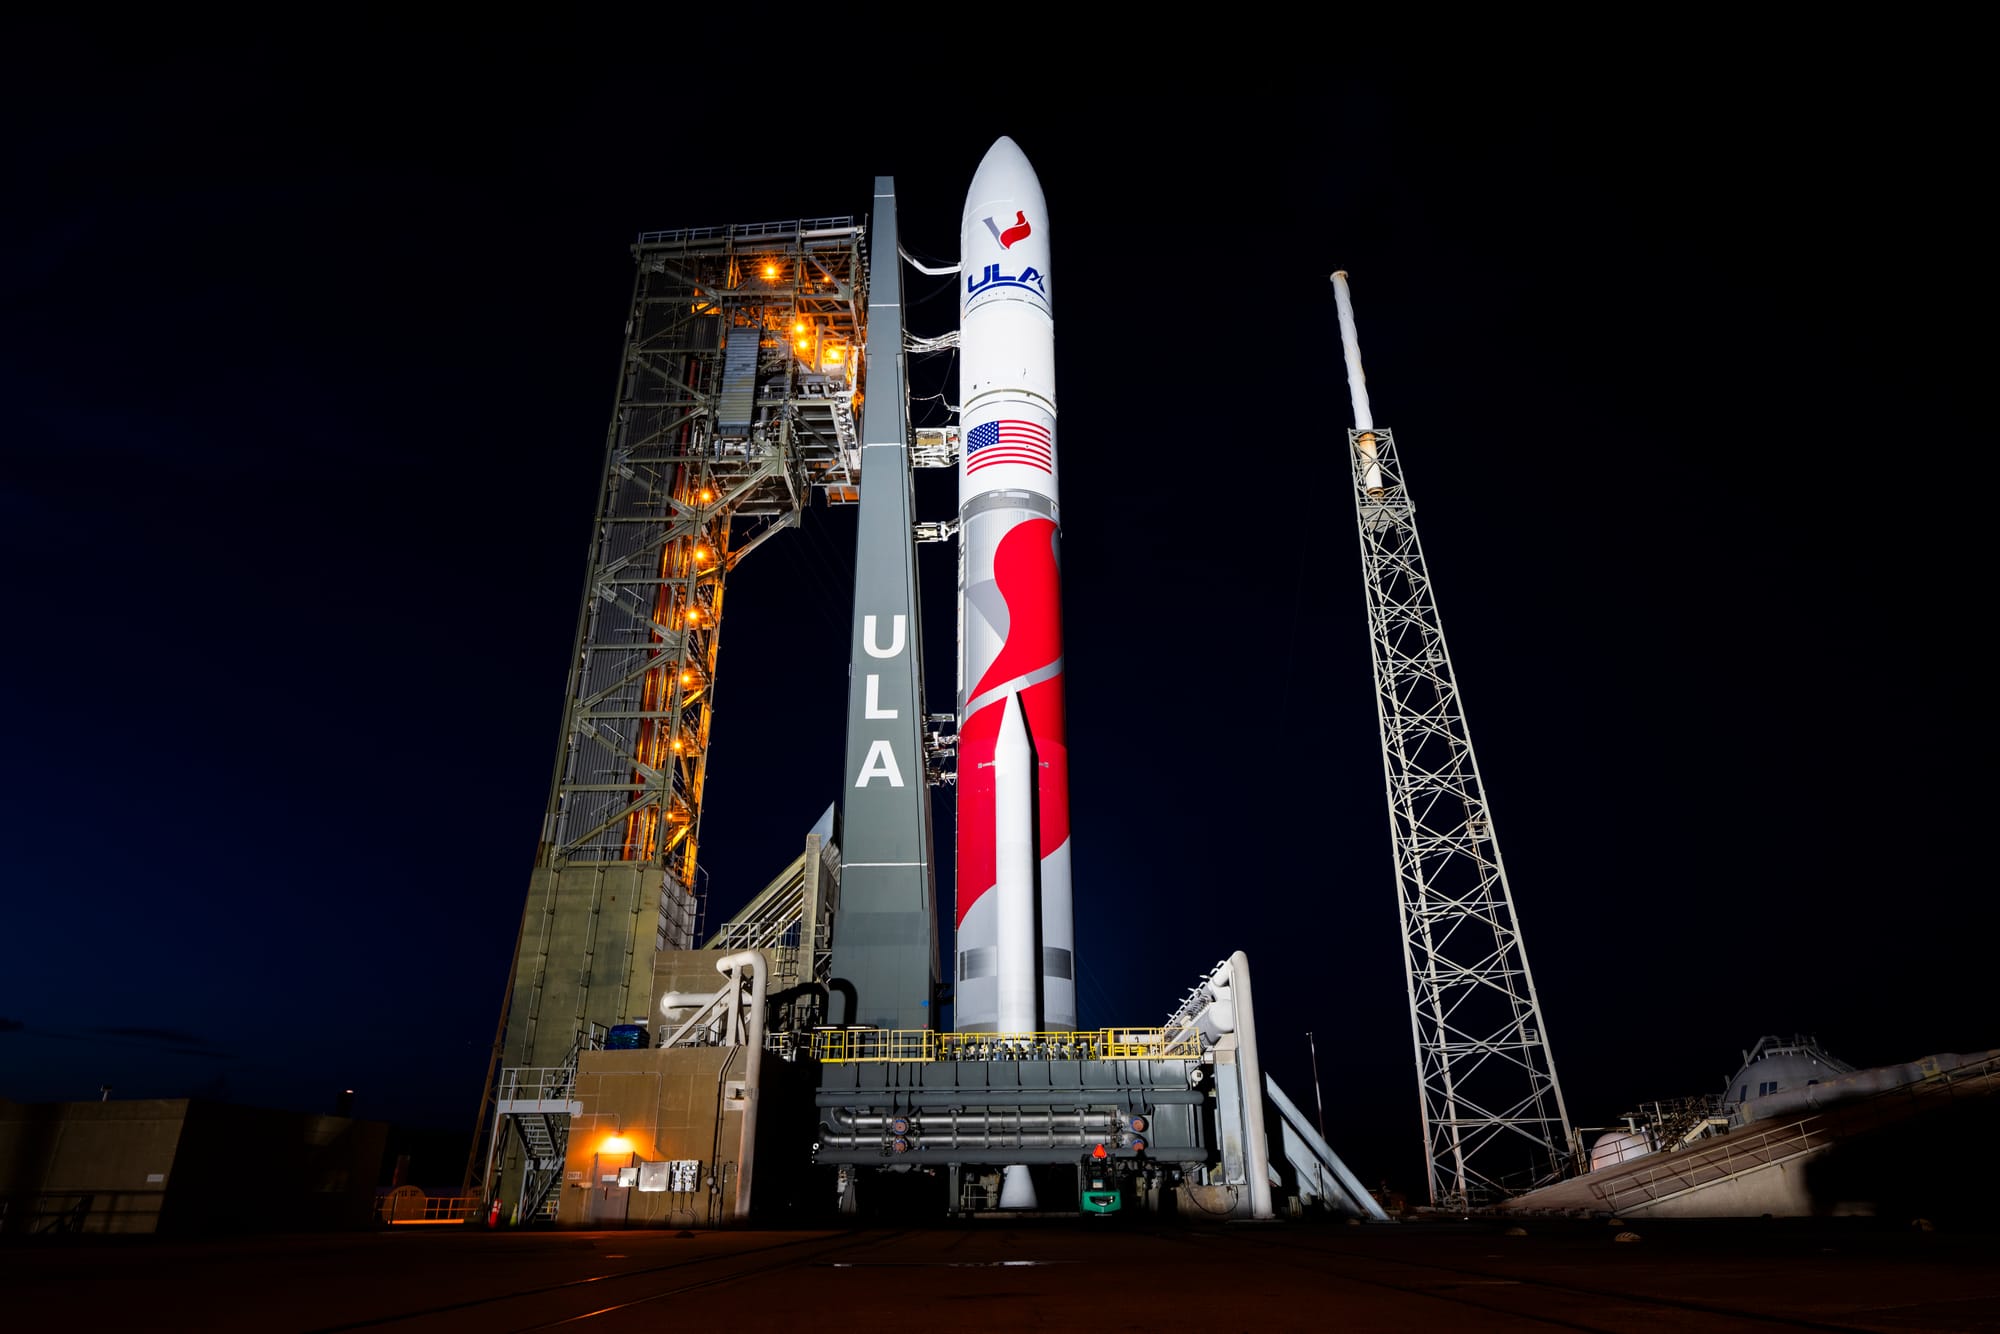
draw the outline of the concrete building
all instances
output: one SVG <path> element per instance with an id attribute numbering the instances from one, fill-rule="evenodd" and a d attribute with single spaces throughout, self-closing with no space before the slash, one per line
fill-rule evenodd
<path id="1" fill-rule="evenodd" d="M 369 1222 L 389 1129 L 383 1123 L 186 1098 L 92 1102 L 21 1104 L 0 1100 L 0 1232 L 17 1235 L 44 1232 L 191 1234 L 195 1233 L 315 1230 L 364 1226 Z"/>

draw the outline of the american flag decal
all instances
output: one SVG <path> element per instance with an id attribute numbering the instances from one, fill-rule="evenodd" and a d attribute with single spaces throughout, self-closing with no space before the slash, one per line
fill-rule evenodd
<path id="1" fill-rule="evenodd" d="M 1026 465 L 1052 475 L 1053 459 L 1051 434 L 1048 428 L 1031 421 L 1004 419 L 975 425 L 966 435 L 966 472 L 970 474 L 990 465 L 1005 464 Z"/>

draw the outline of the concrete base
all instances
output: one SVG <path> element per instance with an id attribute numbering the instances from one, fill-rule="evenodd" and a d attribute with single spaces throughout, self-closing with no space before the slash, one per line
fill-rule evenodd
<path id="1" fill-rule="evenodd" d="M 571 1119 L 557 1222 L 568 1227 L 699 1227 L 739 1223 L 734 1210 L 746 1101 L 743 1086 L 748 1049 L 741 1046 L 589 1052 L 580 1057 L 574 1095 L 583 1110 Z M 810 1113 L 811 1073 L 767 1056 L 761 1067 L 763 1087 L 750 1146 L 755 1158 L 753 1208 L 782 1217 L 796 1205 L 811 1137 L 802 1116 Z M 676 1180 L 666 1165 L 679 1160 L 699 1164 L 693 1177 Z"/>

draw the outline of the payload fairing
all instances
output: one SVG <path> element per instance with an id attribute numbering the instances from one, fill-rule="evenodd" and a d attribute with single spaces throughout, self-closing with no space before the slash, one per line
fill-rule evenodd
<path id="1" fill-rule="evenodd" d="M 959 524 L 960 528 L 955 1019 L 959 1031 L 1024 1032 L 1073 1030 L 1077 1021 L 1060 585 L 1055 386 L 1048 216 L 1039 181 L 1020 148 L 1004 136 L 986 153 L 969 189 L 961 227 Z"/>

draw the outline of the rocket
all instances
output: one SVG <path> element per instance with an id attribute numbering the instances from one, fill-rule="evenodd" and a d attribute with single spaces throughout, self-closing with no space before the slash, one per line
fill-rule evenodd
<path id="1" fill-rule="evenodd" d="M 1004 136 L 987 151 L 969 188 L 960 230 L 960 402 L 955 1020 L 958 1031 L 1015 1033 L 1071 1030 L 1077 1025 L 1059 552 L 1059 516 L 1049 223 L 1040 182 L 1018 145 Z"/>

